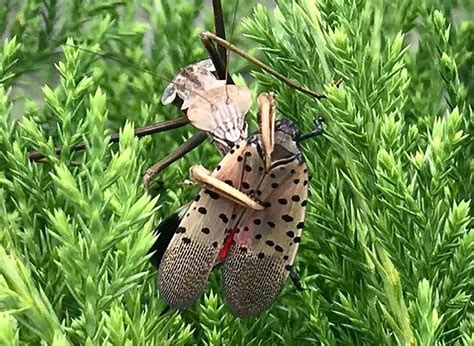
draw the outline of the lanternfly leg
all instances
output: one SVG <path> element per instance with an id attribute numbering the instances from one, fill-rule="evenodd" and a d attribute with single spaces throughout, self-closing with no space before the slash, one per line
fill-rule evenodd
<path id="1" fill-rule="evenodd" d="M 206 188 L 220 194 L 238 204 L 244 207 L 256 210 L 263 210 L 264 207 L 244 193 L 230 185 L 212 176 L 209 171 L 201 166 L 197 165 L 191 167 L 190 174 L 190 179 L 200 184 Z"/>
<path id="2" fill-rule="evenodd" d="M 207 137 L 207 133 L 204 131 L 199 131 L 180 146 L 173 152 L 169 155 L 160 161 L 155 164 L 147 170 L 143 178 L 143 183 L 146 190 L 147 190 L 150 182 L 153 178 L 170 165 L 184 156 L 202 143 Z"/>
<path id="3" fill-rule="evenodd" d="M 205 31 L 200 34 L 202 42 L 210 41 L 214 41 L 218 44 L 235 53 L 254 64 L 263 70 L 271 74 L 289 86 L 299 91 L 314 97 L 317 99 L 322 99 L 327 97 L 323 94 L 315 92 L 294 82 L 280 73 L 270 67 L 259 60 L 251 56 L 229 42 L 210 32 Z M 205 43 L 205 44 L 207 48 L 207 44 Z"/>
<path id="4" fill-rule="evenodd" d="M 323 123 L 324 125 L 324 118 L 320 117 L 319 118 L 314 120 L 315 128 L 316 129 L 306 134 L 304 134 L 299 137 L 297 141 L 300 142 L 304 140 L 312 138 L 322 134 L 324 130 Z"/>
<path id="5" fill-rule="evenodd" d="M 155 124 L 135 129 L 135 135 L 138 137 L 142 137 L 156 133 L 162 132 L 173 129 L 181 127 L 189 123 L 188 119 L 182 116 L 181 118 L 170 120 L 165 121 Z M 38 162 L 44 162 L 45 155 L 37 150 L 27 153 L 30 160 Z M 84 150 L 86 146 L 85 143 L 80 143 L 69 149 L 75 151 L 79 151 Z M 119 141 L 120 137 L 118 133 L 116 133 L 111 136 L 109 143 L 116 143 Z M 60 154 L 62 151 L 62 147 L 55 147 L 55 154 Z"/>
<path id="6" fill-rule="evenodd" d="M 289 273 L 290 278 L 298 291 L 304 291 L 304 289 L 301 283 L 301 280 L 299 276 L 295 271 L 293 267 L 292 267 Z"/>

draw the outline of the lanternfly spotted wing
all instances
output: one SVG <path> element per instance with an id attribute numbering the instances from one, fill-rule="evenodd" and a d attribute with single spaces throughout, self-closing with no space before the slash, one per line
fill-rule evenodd
<path id="1" fill-rule="evenodd" d="M 242 213 L 243 208 L 232 201 L 209 189 L 202 189 L 191 204 L 178 227 L 176 228 L 175 233 L 161 260 L 158 271 L 158 285 L 160 294 L 169 305 L 175 308 L 186 308 L 192 305 L 203 292 L 209 274 L 217 260 L 219 252 L 225 239 L 229 221 Z M 243 154 L 245 147 L 238 144 L 235 149 L 230 150 L 211 175 L 230 185 L 240 186 L 242 177 L 242 170 L 245 163 L 236 159 Z"/>
<path id="2" fill-rule="evenodd" d="M 247 182 L 250 193 L 255 193 L 266 208 L 262 210 L 254 210 L 246 209 L 234 227 L 233 241 L 222 266 L 224 290 L 226 299 L 232 312 L 239 317 L 249 317 L 257 315 L 270 306 L 277 297 L 288 277 L 301 239 L 308 191 L 307 186 L 307 170 L 301 153 L 296 144 L 298 131 L 293 123 L 287 120 L 282 120 L 276 123 L 275 139 L 270 170 L 255 180 L 252 174 L 248 174 Z M 249 152 L 262 153 L 262 139 L 260 134 L 251 138 Z M 258 155 L 259 167 L 264 164 L 264 159 Z"/>
<path id="3" fill-rule="evenodd" d="M 239 143 L 229 151 L 210 176 L 226 184 L 229 188 L 245 194 L 259 203 L 265 208 L 245 207 L 231 199 L 219 186 L 209 183 L 198 194 L 187 210 L 180 223 L 171 223 L 175 233 L 161 260 L 158 270 L 158 283 L 160 294 L 172 308 L 189 308 L 203 292 L 210 272 L 216 264 L 222 262 L 223 279 L 225 296 L 232 312 L 239 317 L 248 317 L 257 315 L 269 307 L 277 297 L 289 275 L 301 238 L 308 192 L 307 169 L 297 143 L 300 132 L 290 120 L 280 120 L 276 124 L 270 141 L 258 133 Z M 274 104 L 272 96 L 264 93 L 259 99 L 261 112 L 274 113 Z M 269 114 L 261 114 L 261 118 L 267 118 Z M 271 144 L 264 145 L 265 140 Z"/>

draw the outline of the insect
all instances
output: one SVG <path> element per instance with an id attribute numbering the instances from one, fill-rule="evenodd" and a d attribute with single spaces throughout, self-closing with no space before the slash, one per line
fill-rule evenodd
<path id="1" fill-rule="evenodd" d="M 295 124 L 288 120 L 280 120 L 274 123 L 276 106 L 272 94 L 263 93 L 259 97 L 259 110 L 260 132 L 236 144 L 224 157 L 211 174 L 200 166 L 192 166 L 190 178 L 204 186 L 189 207 L 181 211 L 181 215 L 174 215 L 160 224 L 161 230 L 169 238 L 161 240 L 168 243 L 164 252 L 154 259 L 154 264 L 158 266 L 158 286 L 161 297 L 173 308 L 183 309 L 192 306 L 204 290 L 210 272 L 216 265 L 221 264 L 224 294 L 231 311 L 237 316 L 243 318 L 254 316 L 269 308 L 278 295 L 291 272 L 303 229 L 308 190 L 308 173 L 299 145 L 302 140 L 318 135 L 322 132 L 322 121 L 318 120 L 316 130 L 306 135 L 301 135 Z M 156 249 L 163 247 L 156 244 Z"/>
<path id="2" fill-rule="evenodd" d="M 136 129 L 135 134 L 140 137 L 181 127 L 189 123 L 196 127 L 199 131 L 167 156 L 149 168 L 145 173 L 143 179 L 144 186 L 147 190 L 152 179 L 171 164 L 176 161 L 201 144 L 206 138 L 211 137 L 220 152 L 224 155 L 234 143 L 246 137 L 247 131 L 245 116 L 251 104 L 251 95 L 249 90 L 245 87 L 235 85 L 227 70 L 227 50 L 234 52 L 265 71 L 273 75 L 291 87 L 319 99 L 325 96 L 301 86 L 241 50 L 225 40 L 225 31 L 220 0 L 213 0 L 213 5 L 215 24 L 217 34 L 202 32 L 200 37 L 209 54 L 210 59 L 185 67 L 166 88 L 161 101 L 166 104 L 173 103 L 180 107 L 184 113 L 183 117 Z M 31 161 L 43 162 L 45 158 L 40 151 L 31 151 L 28 155 Z M 75 150 L 84 150 L 85 143 L 80 143 L 71 148 Z M 112 134 L 110 142 L 118 142 L 119 134 Z M 98 54 L 116 61 L 121 60 L 102 54 Z M 58 146 L 54 151 L 59 154 L 62 149 Z"/>
<path id="3" fill-rule="evenodd" d="M 221 264 L 224 272 L 224 288 L 227 300 L 233 313 L 241 317 L 255 316 L 270 306 L 280 291 L 289 275 L 294 280 L 296 287 L 300 288 L 296 275 L 291 266 L 300 240 L 307 195 L 307 172 L 297 142 L 307 137 L 300 136 L 296 126 L 288 120 L 282 120 L 275 124 L 275 114 L 276 106 L 272 95 L 262 94 L 259 98 L 259 111 L 260 133 L 240 142 L 233 137 L 235 145 L 231 148 L 232 140 L 221 152 L 227 154 L 211 175 L 199 165 L 192 168 L 191 178 L 205 187 L 191 204 L 185 206 L 164 220 L 157 228 L 158 238 L 151 250 L 151 262 L 158 270 L 158 283 L 160 294 L 172 308 L 187 308 L 197 300 L 203 291 L 210 271 Z M 268 205 L 272 203 L 271 198 L 283 210 L 299 209 L 292 218 L 300 220 L 293 225 L 294 230 L 285 229 L 283 237 L 271 229 L 264 229 L 271 226 L 280 229 L 285 220 L 272 220 Z M 294 194 L 285 199 L 287 177 L 277 176 L 278 169 L 296 174 L 293 183 L 299 178 L 301 195 Z M 213 113 L 213 105 L 208 99 L 191 96 L 202 112 L 202 120 Z M 238 49 L 205 31 L 200 37 L 211 38 L 233 50 Z M 178 92 L 173 84 L 165 90 L 163 98 L 168 103 L 168 96 Z M 265 276 L 265 271 L 276 267 L 280 270 L 278 275 Z M 280 190 L 274 191 L 272 197 L 265 195 L 275 188 L 275 184 L 281 184 Z M 322 125 L 318 122 L 317 131 L 310 134 L 308 138 L 322 132 Z M 249 261 L 239 269 L 236 263 L 244 259 Z M 260 225 L 253 224 L 254 220 L 266 220 Z M 188 72 L 178 78 L 186 82 Z M 235 253 L 236 244 L 240 244 L 239 251 L 248 251 Z M 272 251 L 281 255 L 276 259 L 272 257 Z M 244 147 L 251 149 L 239 156 Z M 255 229 L 261 229 L 263 233 L 254 233 Z M 297 165 L 300 173 L 291 165 Z M 255 258 L 262 261 L 254 263 Z M 259 170 L 252 173 L 247 170 Z M 271 183 L 268 179 L 277 179 Z M 262 292 L 268 293 L 264 298 Z"/>
<path id="4" fill-rule="evenodd" d="M 200 131 L 174 152 L 155 164 L 146 171 L 143 180 L 146 189 L 151 180 L 160 172 L 170 164 L 202 142 L 208 136 L 213 140 L 221 153 L 226 153 L 233 144 L 247 136 L 247 125 L 245 121 L 245 116 L 250 108 L 252 101 L 250 90 L 244 86 L 228 85 L 226 80 L 217 79 L 213 73 L 215 69 L 214 64 L 210 58 L 188 66 L 181 70 L 166 88 L 162 97 L 162 103 L 169 104 L 173 102 L 185 112 L 185 118 L 196 128 Z"/>
<path id="5" fill-rule="evenodd" d="M 152 250 L 157 250 L 151 260 L 158 268 L 158 282 L 161 294 L 172 307 L 183 308 L 190 306 L 201 294 L 210 272 L 215 265 L 222 264 L 225 294 L 232 311 L 239 317 L 254 316 L 269 307 L 280 291 L 289 275 L 293 273 L 291 268 L 301 235 L 307 193 L 305 165 L 297 144 L 302 140 L 320 133 L 322 128 L 320 122 L 316 131 L 301 137 L 296 126 L 288 120 L 275 121 L 275 104 L 271 95 L 265 93 L 259 97 L 260 132 L 245 140 L 247 128 L 244 117 L 250 105 L 250 92 L 234 85 L 227 71 L 226 49 L 236 53 L 296 89 L 320 99 L 325 96 L 300 86 L 223 39 L 223 25 L 216 23 L 218 35 L 204 31 L 200 36 L 211 58 L 184 68 L 164 91 L 162 103 L 174 103 L 186 113 L 182 118 L 135 130 L 138 137 L 182 126 L 190 122 L 200 130 L 174 152 L 150 168 L 144 176 L 145 188 L 154 176 L 201 143 L 209 136 L 213 139 L 224 158 L 212 174 L 201 167 L 193 167 L 191 177 L 197 182 L 205 186 L 198 200 L 163 221 L 158 230 L 160 235 Z M 185 236 L 189 222 L 209 225 L 193 231 L 193 237 Z M 205 206 L 211 203 L 218 208 L 225 207 L 230 213 L 211 214 Z M 300 176 L 297 187 L 291 186 L 283 171 Z M 203 242 L 204 248 L 194 248 L 195 240 L 214 239 L 209 243 Z M 272 220 L 275 206 L 287 212 Z M 294 228 L 285 230 L 286 237 L 272 229 L 281 230 L 281 224 Z M 295 198 L 300 191 L 299 202 L 293 200 L 290 206 L 288 198 Z M 220 232 L 211 228 L 221 222 Z M 38 158 L 37 153 L 30 153 L 30 159 Z M 296 193 L 287 196 L 292 187 Z M 112 141 L 118 140 L 118 135 L 113 135 Z M 85 145 L 79 144 L 76 148 L 83 149 Z M 194 249 L 192 253 L 185 249 Z"/>

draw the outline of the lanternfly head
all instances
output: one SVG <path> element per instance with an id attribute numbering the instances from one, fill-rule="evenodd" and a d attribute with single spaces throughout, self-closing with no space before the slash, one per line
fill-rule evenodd
<path id="1" fill-rule="evenodd" d="M 302 141 L 319 135 L 324 131 L 323 125 L 325 120 L 321 117 L 314 119 L 315 130 L 305 134 L 301 134 L 295 123 L 287 119 L 280 120 L 276 124 L 276 131 L 281 132 L 285 134 L 291 138 L 291 139 L 299 144 Z"/>
<path id="2" fill-rule="evenodd" d="M 278 131 L 285 133 L 285 134 L 290 136 L 293 141 L 297 141 L 300 136 L 300 132 L 296 125 L 291 120 L 285 119 L 283 119 L 276 122 L 275 129 L 278 133 Z"/>
<path id="3" fill-rule="evenodd" d="M 275 127 L 275 142 L 274 149 L 271 156 L 272 158 L 273 164 L 279 164 L 280 160 L 290 159 L 296 155 L 300 154 L 300 150 L 297 144 L 298 138 L 300 137 L 300 133 L 296 125 L 292 121 L 285 119 L 283 119 L 276 122 Z"/>
<path id="4" fill-rule="evenodd" d="M 295 123 L 287 119 L 283 119 L 276 122 L 275 129 L 275 147 L 272 156 L 272 160 L 279 165 L 279 161 L 288 159 L 296 155 L 300 155 L 301 153 L 299 146 L 302 141 L 319 135 L 323 132 L 323 127 L 324 119 L 320 117 L 314 121 L 315 125 L 315 129 L 307 134 L 301 134 Z"/>

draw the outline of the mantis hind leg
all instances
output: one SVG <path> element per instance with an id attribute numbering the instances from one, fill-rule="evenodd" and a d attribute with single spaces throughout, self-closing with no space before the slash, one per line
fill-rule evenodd
<path id="1" fill-rule="evenodd" d="M 145 190 L 148 190 L 149 185 L 152 180 L 156 176 L 173 163 L 181 158 L 201 144 L 207 137 L 207 133 L 204 131 L 199 131 L 181 145 L 178 148 L 163 159 L 156 163 L 148 169 L 145 173 L 143 179 L 143 183 Z"/>
<path id="2" fill-rule="evenodd" d="M 189 123 L 189 121 L 185 116 L 180 118 L 171 120 L 167 120 L 162 122 L 135 129 L 134 133 L 138 138 L 142 137 L 156 133 L 164 132 L 173 129 L 181 127 Z M 39 151 L 33 150 L 28 153 L 29 160 L 41 163 L 46 162 L 44 159 L 47 157 Z M 86 149 L 86 145 L 84 142 L 76 145 L 69 149 L 72 151 L 80 151 Z M 114 133 L 116 134 L 111 135 L 109 143 L 118 143 L 120 139 L 119 133 Z M 61 147 L 56 147 L 54 150 L 56 154 L 60 154 L 64 149 Z"/>

